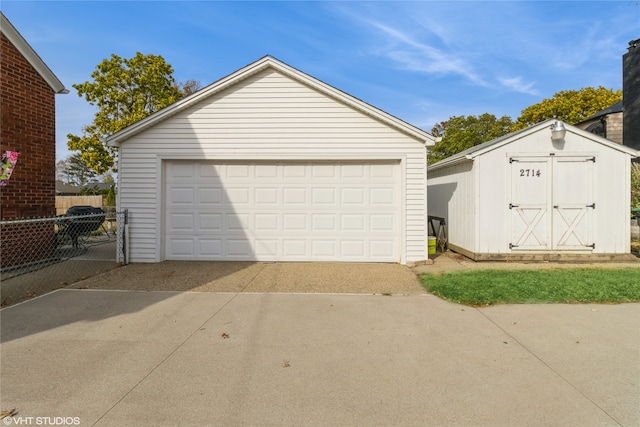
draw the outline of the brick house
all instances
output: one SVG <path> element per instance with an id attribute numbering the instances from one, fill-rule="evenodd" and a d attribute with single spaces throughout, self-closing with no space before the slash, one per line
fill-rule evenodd
<path id="1" fill-rule="evenodd" d="M 10 150 L 20 152 L 18 162 L 7 185 L 0 188 L 0 220 L 4 220 L 51 216 L 55 215 L 55 95 L 68 93 L 65 87 L 5 16 L 0 11 L 0 109 L 1 113 L 0 132 L 0 153 Z M 37 236 L 28 236 L 31 243 L 25 242 L 25 234 L 15 238 L 13 231 L 5 225 L 2 231 L 2 247 L 30 245 L 42 245 L 44 241 L 52 240 L 53 235 L 46 231 Z M 8 261 L 3 257 L 1 266 L 6 266 Z M 22 253 L 33 252 L 25 247 Z"/>

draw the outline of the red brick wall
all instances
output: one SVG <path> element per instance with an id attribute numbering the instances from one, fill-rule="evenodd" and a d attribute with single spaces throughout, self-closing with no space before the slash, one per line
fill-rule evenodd
<path id="1" fill-rule="evenodd" d="M 6 187 L 0 187 L 0 220 L 22 218 L 51 216 L 55 215 L 55 93 L 48 84 L 9 41 L 5 36 L 1 34 L 0 57 L 0 151 L 11 150 L 20 152 L 19 160 Z"/>

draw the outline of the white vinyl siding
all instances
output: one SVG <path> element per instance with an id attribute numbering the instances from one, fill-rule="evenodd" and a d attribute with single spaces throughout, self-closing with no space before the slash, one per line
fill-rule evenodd
<path id="1" fill-rule="evenodd" d="M 480 260 L 519 253 L 626 254 L 630 251 L 629 211 L 630 153 L 603 139 L 568 125 L 564 144 L 556 147 L 551 141 L 548 123 L 543 123 L 523 132 L 449 164 L 433 165 L 428 172 L 429 215 L 444 216 L 447 220 L 449 244 L 464 254 Z M 514 180 L 520 176 L 519 170 L 538 169 L 547 177 L 528 177 L 545 188 L 531 187 L 533 181 L 521 188 Z M 543 197 L 546 211 L 542 211 L 536 200 Z M 541 162 L 549 167 L 533 166 L 534 161 Z M 518 161 L 524 162 L 521 169 L 514 169 Z M 574 203 L 579 194 L 581 198 L 580 203 Z M 595 203 L 595 209 L 586 207 Z M 510 204 L 523 206 L 510 208 Z"/>
<path id="2" fill-rule="evenodd" d="M 400 163 L 400 184 L 402 212 L 400 235 L 405 243 L 400 249 L 401 262 L 414 262 L 426 259 L 426 171 L 424 142 L 370 116 L 273 69 L 268 68 L 225 89 L 129 138 L 120 146 L 119 181 L 119 206 L 130 210 L 130 253 L 132 262 L 156 262 L 162 260 L 161 248 L 163 200 L 163 162 L 174 160 L 259 161 L 369 161 L 392 160 Z"/>

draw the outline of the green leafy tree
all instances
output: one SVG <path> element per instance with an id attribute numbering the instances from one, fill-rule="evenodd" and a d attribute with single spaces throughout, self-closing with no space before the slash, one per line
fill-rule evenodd
<path id="1" fill-rule="evenodd" d="M 597 88 L 589 87 L 578 90 L 567 90 L 558 92 L 551 98 L 547 98 L 536 104 L 530 106 L 522 110 L 521 114 L 516 121 L 513 130 L 519 130 L 551 118 L 556 118 L 570 124 L 575 124 L 587 118 L 600 111 L 609 107 L 622 99 L 622 90 L 607 89 L 601 86 Z"/>
<path id="2" fill-rule="evenodd" d="M 509 133 L 514 123 L 509 116 L 503 116 L 497 119 L 493 114 L 485 113 L 479 116 L 454 116 L 445 121 L 436 124 L 432 129 L 431 135 L 443 138 L 431 148 L 428 154 L 428 164 L 432 164 L 450 156 L 482 143 L 499 137 Z"/>
<path id="3" fill-rule="evenodd" d="M 84 127 L 81 136 L 68 134 L 68 149 L 80 151 L 82 158 L 88 166 L 100 174 L 113 170 L 117 154 L 115 149 L 104 144 L 104 138 L 117 132 L 124 128 L 173 103 L 185 95 L 184 89 L 187 94 L 197 90 L 199 83 L 194 81 L 179 85 L 172 76 L 174 69 L 160 56 L 151 54 L 145 55 L 139 52 L 132 58 L 126 59 L 114 54 L 100 63 L 91 75 L 92 81 L 72 85 L 77 91 L 79 96 L 83 97 L 92 105 L 97 107 L 93 123 Z"/>
<path id="4" fill-rule="evenodd" d="M 631 207 L 640 209 L 640 163 L 632 163 L 631 166 Z"/>

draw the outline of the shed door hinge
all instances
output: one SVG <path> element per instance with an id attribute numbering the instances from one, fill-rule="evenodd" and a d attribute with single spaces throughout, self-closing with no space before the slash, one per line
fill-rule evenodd
<path id="1" fill-rule="evenodd" d="M 519 205 L 513 205 L 511 202 L 509 205 L 509 209 L 511 209 L 519 207 Z"/>
<path id="2" fill-rule="evenodd" d="M 595 209 L 596 208 L 596 204 L 594 203 L 590 204 L 592 205 L 586 205 L 587 208 L 590 208 Z"/>
<path id="3" fill-rule="evenodd" d="M 586 247 L 591 247 L 589 248 L 595 249 L 595 243 L 594 243 L 590 245 L 586 245 Z"/>
<path id="4" fill-rule="evenodd" d="M 509 243 L 509 249 L 512 249 L 518 247 L 518 245 L 515 245 L 511 243 Z"/>

